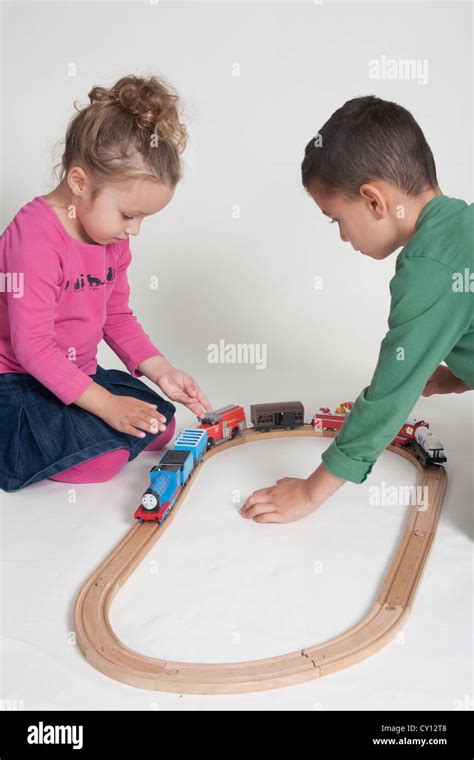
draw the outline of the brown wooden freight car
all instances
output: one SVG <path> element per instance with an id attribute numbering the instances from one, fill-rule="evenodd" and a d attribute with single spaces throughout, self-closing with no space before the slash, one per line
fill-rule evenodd
<path id="1" fill-rule="evenodd" d="M 304 409 L 303 404 L 299 401 L 264 403 L 251 405 L 250 409 L 251 421 L 255 429 L 263 432 L 277 429 L 294 429 L 304 424 Z"/>

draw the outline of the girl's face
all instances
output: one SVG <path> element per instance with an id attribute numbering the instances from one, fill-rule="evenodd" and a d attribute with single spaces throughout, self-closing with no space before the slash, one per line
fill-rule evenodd
<path id="1" fill-rule="evenodd" d="M 103 245 L 126 239 L 131 235 L 138 235 L 142 221 L 145 217 L 161 211 L 171 200 L 174 194 L 174 189 L 163 183 L 159 183 L 145 178 L 135 178 L 122 185 L 110 185 L 103 188 L 96 199 L 91 204 L 87 181 L 75 188 L 74 177 L 69 177 L 69 183 L 72 194 L 72 201 L 75 206 L 77 218 L 86 237 L 90 238 L 91 242 Z"/>
<path id="2" fill-rule="evenodd" d="M 384 259 L 400 246 L 400 226 L 395 213 L 397 207 L 395 195 L 385 183 L 375 182 L 361 186 L 359 196 L 353 199 L 340 194 L 328 195 L 316 186 L 310 187 L 310 195 L 323 213 L 339 226 L 340 239 L 345 242 L 350 242 L 354 250 L 378 260 Z"/>

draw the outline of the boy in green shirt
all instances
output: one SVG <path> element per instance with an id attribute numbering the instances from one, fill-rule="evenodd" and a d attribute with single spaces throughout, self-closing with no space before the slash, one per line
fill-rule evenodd
<path id="1" fill-rule="evenodd" d="M 323 213 L 339 226 L 340 238 L 362 254 L 381 261 L 404 245 L 397 258 L 395 274 L 390 283 L 391 301 L 387 332 L 382 342 L 376 368 L 369 386 L 362 390 L 342 428 L 322 457 L 322 463 L 307 479 L 283 478 L 274 486 L 257 490 L 248 498 L 241 511 L 242 516 L 261 522 L 288 522 L 302 517 L 316 509 L 348 480 L 358 484 L 364 482 L 378 457 L 400 429 L 421 394 L 463 392 L 474 388 L 474 205 L 443 195 L 438 185 L 433 155 L 418 124 L 407 110 L 396 104 L 370 95 L 350 100 L 336 111 L 306 147 L 302 168 L 303 185 Z"/>

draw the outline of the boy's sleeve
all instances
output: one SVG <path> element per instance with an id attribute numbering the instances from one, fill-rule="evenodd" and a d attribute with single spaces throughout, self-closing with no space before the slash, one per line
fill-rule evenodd
<path id="1" fill-rule="evenodd" d="M 34 377 L 67 405 L 76 401 L 92 383 L 92 378 L 78 368 L 72 360 L 68 360 L 57 344 L 55 332 L 55 321 L 63 274 L 60 254 L 56 249 L 56 239 L 47 231 L 26 222 L 22 224 L 16 222 L 9 227 L 2 242 L 5 247 L 5 260 L 7 271 L 17 273 L 23 277 L 23 291 L 20 297 L 11 292 L 7 292 L 7 299 L 11 345 L 19 363 L 26 372 Z"/>
<path id="2" fill-rule="evenodd" d="M 472 316 L 473 294 L 453 291 L 453 271 L 443 264 L 425 257 L 413 257 L 397 262 L 397 271 L 390 284 L 391 306 L 388 322 L 389 329 L 382 342 L 376 368 L 370 384 L 359 395 L 341 430 L 327 450 L 323 452 L 322 461 L 334 475 L 356 483 L 364 482 L 380 454 L 391 442 L 411 412 L 431 374 L 449 353 L 469 326 Z"/>
<path id="3" fill-rule="evenodd" d="M 123 362 L 132 376 L 141 377 L 143 373 L 138 371 L 138 366 L 144 361 L 149 358 L 162 355 L 138 321 L 129 305 L 130 289 L 127 276 L 127 270 L 131 260 L 131 253 L 128 240 L 123 248 L 123 252 L 119 263 L 115 282 L 107 303 L 107 312 L 103 330 L 103 337 L 105 341 Z"/>

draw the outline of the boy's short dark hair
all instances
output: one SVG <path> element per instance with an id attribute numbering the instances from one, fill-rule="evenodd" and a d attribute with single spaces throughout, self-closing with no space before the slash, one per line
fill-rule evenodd
<path id="1" fill-rule="evenodd" d="M 375 179 L 391 182 L 410 196 L 418 195 L 425 189 L 438 187 L 436 168 L 432 152 L 421 129 L 410 112 L 398 104 L 371 95 L 351 99 L 336 111 L 307 145 L 301 168 L 303 185 L 307 190 L 316 183 L 329 195 L 337 193 L 352 197 L 358 195 L 360 185 Z"/>

